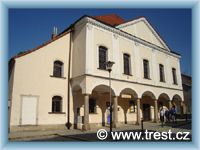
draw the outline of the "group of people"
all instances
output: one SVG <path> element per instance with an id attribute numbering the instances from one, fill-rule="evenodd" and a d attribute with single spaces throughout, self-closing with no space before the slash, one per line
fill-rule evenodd
<path id="1" fill-rule="evenodd" d="M 176 120 L 176 108 L 174 104 L 171 109 L 167 110 L 169 109 L 166 109 L 162 106 L 160 110 L 160 120 L 162 124 L 162 127 L 164 122 L 165 122 L 165 118 L 166 118 L 166 122 L 171 122 L 169 121 L 175 122 Z"/>

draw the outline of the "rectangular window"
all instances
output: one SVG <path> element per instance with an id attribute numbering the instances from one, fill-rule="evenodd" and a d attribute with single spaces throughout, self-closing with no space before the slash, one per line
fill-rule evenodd
<path id="1" fill-rule="evenodd" d="M 177 84 L 177 82 L 176 69 L 174 68 L 172 68 L 172 72 L 173 80 L 173 84 Z"/>
<path id="2" fill-rule="evenodd" d="M 159 68 L 160 76 L 160 82 L 165 82 L 164 68 L 165 67 L 161 64 L 159 64 Z"/>
<path id="3" fill-rule="evenodd" d="M 150 76 L 149 73 L 150 75 L 149 70 L 149 61 L 145 59 L 144 58 L 143 62 L 144 76 L 145 79 L 150 79 Z"/>
<path id="4" fill-rule="evenodd" d="M 56 113 L 57 112 L 62 112 L 62 108 L 61 110 L 62 106 L 62 97 L 58 96 L 54 96 L 52 99 L 52 112 Z"/>
<path id="5" fill-rule="evenodd" d="M 106 66 L 107 56 L 107 48 L 102 46 L 99 46 L 99 69 L 101 69 L 106 70 Z"/>
<path id="6" fill-rule="evenodd" d="M 89 99 L 89 113 L 96 113 L 96 100 L 94 99 Z"/>
<path id="7" fill-rule="evenodd" d="M 63 62 L 59 61 L 55 61 L 54 63 L 53 74 L 54 77 L 62 77 L 63 67 Z"/>
<path id="8" fill-rule="evenodd" d="M 130 75 L 130 56 L 128 54 L 124 54 L 123 56 L 124 62 L 124 74 L 129 75 Z"/>

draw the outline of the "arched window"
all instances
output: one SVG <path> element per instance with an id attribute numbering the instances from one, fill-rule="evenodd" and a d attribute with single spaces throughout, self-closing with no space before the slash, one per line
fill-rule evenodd
<path id="1" fill-rule="evenodd" d="M 63 62 L 59 61 L 55 61 L 54 64 L 53 72 L 53 76 L 58 77 L 62 77 L 63 75 Z"/>
<path id="2" fill-rule="evenodd" d="M 52 99 L 52 112 L 57 113 L 58 112 L 62 112 L 62 97 L 60 96 L 54 96 Z"/>
<path id="3" fill-rule="evenodd" d="M 99 46 L 99 69 L 107 70 L 106 69 L 107 55 L 107 48 L 103 46 Z"/>

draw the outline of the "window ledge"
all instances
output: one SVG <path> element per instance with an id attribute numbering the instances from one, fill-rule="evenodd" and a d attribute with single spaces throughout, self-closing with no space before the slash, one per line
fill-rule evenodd
<path id="1" fill-rule="evenodd" d="M 66 77 L 59 77 L 51 75 L 50 76 L 50 77 L 63 79 L 66 79 Z"/>
<path id="2" fill-rule="evenodd" d="M 130 74 L 123 73 L 123 75 L 129 76 L 133 76 L 134 75 Z"/>
<path id="3" fill-rule="evenodd" d="M 159 81 L 162 83 L 166 83 L 166 81 Z"/>
<path id="4" fill-rule="evenodd" d="M 100 68 L 96 68 L 99 70 L 104 71 L 108 71 L 108 70 Z"/>
<path id="5" fill-rule="evenodd" d="M 151 78 L 145 78 L 144 76 L 144 79 L 151 80 Z"/>
<path id="6" fill-rule="evenodd" d="M 64 112 L 48 112 L 48 114 L 67 114 Z"/>

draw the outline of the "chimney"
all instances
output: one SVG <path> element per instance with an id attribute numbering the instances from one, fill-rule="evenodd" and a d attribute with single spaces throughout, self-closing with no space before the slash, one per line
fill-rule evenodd
<path id="1" fill-rule="evenodd" d="M 55 39 L 55 38 L 57 35 L 58 30 L 57 27 L 55 27 L 53 28 L 53 32 L 51 38 L 51 39 Z"/>

